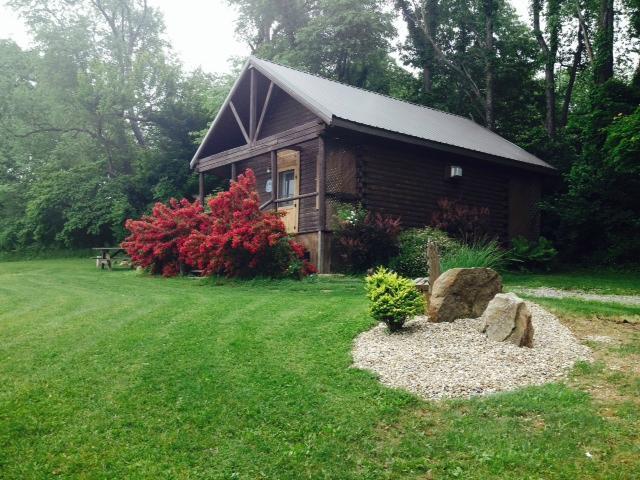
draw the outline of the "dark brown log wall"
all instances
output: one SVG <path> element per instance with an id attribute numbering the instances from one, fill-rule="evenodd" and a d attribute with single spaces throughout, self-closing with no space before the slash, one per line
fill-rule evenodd
<path id="1" fill-rule="evenodd" d="M 318 139 L 299 144 L 300 149 L 300 194 L 317 192 L 317 185 L 316 176 L 317 170 L 316 165 L 318 150 Z M 317 201 L 316 197 L 308 197 L 300 200 L 299 233 L 317 231 L 319 227 L 318 216 Z"/>
<path id="2" fill-rule="evenodd" d="M 541 199 L 541 181 L 534 176 L 534 177 L 523 172 L 516 173 L 510 177 L 509 188 L 509 238 L 524 237 L 530 240 L 534 240 L 538 238 L 540 234 L 540 218 L 538 204 Z"/>
<path id="3" fill-rule="evenodd" d="M 374 137 L 344 138 L 341 142 L 354 152 L 357 161 L 359 194 L 364 206 L 369 209 L 402 217 L 403 227 L 416 227 L 430 224 L 439 199 L 448 198 L 469 206 L 486 207 L 490 210 L 488 225 L 490 233 L 505 241 L 515 233 L 530 237 L 537 235 L 536 204 L 539 198 L 540 178 L 536 175 L 474 159 L 391 141 L 380 140 Z M 463 176 L 459 179 L 449 179 L 448 174 L 451 164 L 463 167 Z M 521 188 L 524 182 L 528 188 Z"/>

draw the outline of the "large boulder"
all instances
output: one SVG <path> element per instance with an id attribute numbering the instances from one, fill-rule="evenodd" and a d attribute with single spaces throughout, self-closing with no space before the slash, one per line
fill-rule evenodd
<path id="1" fill-rule="evenodd" d="M 502 342 L 509 342 L 521 347 L 533 347 L 533 336 L 534 332 L 531 318 L 531 314 L 525 302 L 513 293 L 497 294 L 494 299 L 490 302 L 482 316 L 484 322 L 482 331 L 486 334 L 489 339 Z"/>
<path id="2" fill-rule="evenodd" d="M 431 322 L 448 322 L 463 318 L 476 318 L 482 315 L 488 304 L 494 296 L 502 290 L 502 283 L 500 275 L 490 268 L 454 268 L 445 272 L 438 277 L 433 286 L 429 304 L 429 317 Z"/>

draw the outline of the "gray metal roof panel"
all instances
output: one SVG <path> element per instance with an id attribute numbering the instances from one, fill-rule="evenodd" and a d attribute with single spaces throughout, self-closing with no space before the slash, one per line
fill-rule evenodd
<path id="1" fill-rule="evenodd" d="M 321 118 L 326 119 L 335 117 L 352 122 L 435 142 L 505 158 L 541 167 L 553 168 L 547 163 L 491 131 L 467 118 L 399 100 L 383 95 L 354 87 L 257 58 L 251 57 L 250 62 L 277 83 L 290 94 L 315 111 Z"/>

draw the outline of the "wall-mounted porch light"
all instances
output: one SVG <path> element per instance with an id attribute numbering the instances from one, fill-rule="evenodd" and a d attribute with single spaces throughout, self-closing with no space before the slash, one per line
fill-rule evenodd
<path id="1" fill-rule="evenodd" d="M 453 165 L 450 168 L 450 173 L 449 177 L 452 178 L 458 178 L 462 177 L 463 173 L 463 171 L 462 167 Z"/>

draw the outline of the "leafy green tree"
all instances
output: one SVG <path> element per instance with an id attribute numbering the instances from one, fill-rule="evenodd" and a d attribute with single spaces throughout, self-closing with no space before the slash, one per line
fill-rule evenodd
<path id="1" fill-rule="evenodd" d="M 614 18 L 615 14 L 614 7 L 614 0 L 599 0 L 598 26 L 595 37 L 594 44 L 594 62 L 593 66 L 596 84 L 602 84 L 613 77 L 614 73 Z"/>
<path id="2" fill-rule="evenodd" d="M 391 48 L 390 40 L 395 34 L 392 14 L 384 12 L 382 0 L 316 0 L 308 2 L 288 1 L 264 2 L 260 0 L 230 0 L 231 4 L 238 6 L 241 13 L 237 22 L 237 32 L 250 46 L 256 55 L 357 86 L 387 93 L 391 90 L 389 70 L 394 68 L 389 55 Z"/>
<path id="3" fill-rule="evenodd" d="M 377 80 L 389 66 L 388 53 L 390 49 L 389 39 L 395 35 L 391 14 L 383 13 L 377 0 L 321 0 L 316 4 L 316 9 L 306 25 L 298 30 L 295 47 L 287 52 L 275 56 L 275 60 L 299 66 L 313 72 L 356 86 L 379 90 L 382 86 L 377 84 Z"/>
<path id="4" fill-rule="evenodd" d="M 147 209 L 152 202 L 174 196 L 191 196 L 198 189 L 187 165 L 195 149 L 193 132 L 201 131 L 211 119 L 212 98 L 226 94 L 229 82 L 198 72 L 185 75 L 163 38 L 163 23 L 160 13 L 139 0 L 14 0 L 10 4 L 24 15 L 35 39 L 35 49 L 24 52 L 11 42 L 0 42 L 0 84 L 5 87 L 0 92 L 0 161 L 8 172 L 0 177 L 0 248 L 16 248 L 29 245 L 64 245 L 85 246 L 97 243 L 113 243 L 122 238 L 124 220 Z"/>
<path id="5" fill-rule="evenodd" d="M 518 19 L 512 7 L 506 2 L 481 2 L 474 0 L 430 0 L 422 2 L 411 2 L 399 0 L 395 2 L 407 25 L 409 34 L 407 41 L 403 46 L 403 60 L 409 66 L 421 68 L 423 77 L 428 76 L 430 80 L 423 82 L 423 95 L 421 102 L 443 110 L 471 117 L 509 137 L 513 125 L 529 124 L 536 121 L 539 116 L 539 109 L 530 107 L 539 94 L 537 84 L 534 78 L 538 65 L 536 46 L 530 31 Z"/>
<path id="6" fill-rule="evenodd" d="M 611 0 L 582 0 L 575 2 L 532 0 L 532 22 L 522 23 L 507 0 L 227 0 L 238 9 L 237 33 L 257 55 L 357 86 L 473 118 L 558 167 L 563 182 L 545 202 L 548 218 L 543 221 L 565 258 L 625 261 L 637 253 L 638 220 L 637 143 L 640 64 L 637 57 L 640 34 L 640 5 L 637 0 L 624 0 L 614 8 Z M 170 196 L 193 198 L 198 186 L 187 164 L 228 92 L 237 74 L 217 75 L 184 71 L 165 39 L 162 14 L 143 0 L 9 0 L 8 4 L 24 17 L 34 38 L 34 47 L 24 50 L 11 41 L 0 41 L 0 249 L 61 245 L 84 246 L 121 240 L 123 219 L 145 212 L 154 201 L 166 201 Z M 409 35 L 400 48 L 401 68 L 392 56 L 397 37 L 394 27 L 394 13 L 405 21 Z M 215 189 L 221 182 L 207 175 L 207 190 Z"/>
<path id="7" fill-rule="evenodd" d="M 582 259 L 598 262 L 619 262 L 636 261 L 640 252 L 640 203 L 639 199 L 640 181 L 638 162 L 640 139 L 640 110 L 634 107 L 640 100 L 640 92 L 616 80 L 612 80 L 593 89 L 590 106 L 583 106 L 584 110 L 578 113 L 567 128 L 585 141 L 575 160 L 564 177 L 567 189 L 545 206 L 552 216 L 548 225 L 566 258 L 574 261 Z"/>

